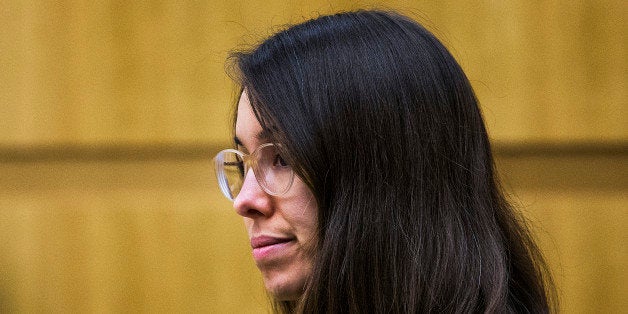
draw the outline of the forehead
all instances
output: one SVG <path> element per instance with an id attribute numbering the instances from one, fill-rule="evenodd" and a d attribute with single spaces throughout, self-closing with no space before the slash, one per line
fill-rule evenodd
<path id="1" fill-rule="evenodd" d="M 250 151 L 262 143 L 258 143 L 262 128 L 254 113 L 247 94 L 243 92 L 240 97 L 237 110 L 235 133 L 237 139 Z"/>

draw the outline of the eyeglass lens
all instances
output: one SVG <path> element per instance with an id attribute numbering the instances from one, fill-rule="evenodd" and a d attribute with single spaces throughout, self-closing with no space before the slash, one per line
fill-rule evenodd
<path id="1" fill-rule="evenodd" d="M 270 144 L 261 146 L 252 154 L 250 163 L 253 168 L 256 178 L 260 186 L 268 193 L 272 195 L 277 195 L 285 193 L 291 186 L 293 178 L 293 173 L 291 167 L 286 164 L 275 145 Z M 229 150 L 225 150 L 218 154 L 216 160 L 216 168 L 218 180 L 222 191 L 225 196 L 231 200 L 235 199 L 241 190 L 248 168 L 244 159 L 245 158 L 235 151 Z"/>

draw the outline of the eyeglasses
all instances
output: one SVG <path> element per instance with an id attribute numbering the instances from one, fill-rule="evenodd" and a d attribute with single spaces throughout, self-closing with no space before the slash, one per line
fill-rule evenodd
<path id="1" fill-rule="evenodd" d="M 252 154 L 248 155 L 238 150 L 232 149 L 226 149 L 219 152 L 214 159 L 215 163 L 215 170 L 219 186 L 222 192 L 228 199 L 232 201 L 237 197 L 240 192 L 249 169 L 253 169 L 254 174 L 260 187 L 267 193 L 274 196 L 284 195 L 291 188 L 294 178 L 294 173 L 291 167 L 286 162 L 280 154 L 278 144 L 267 143 L 259 146 Z"/>

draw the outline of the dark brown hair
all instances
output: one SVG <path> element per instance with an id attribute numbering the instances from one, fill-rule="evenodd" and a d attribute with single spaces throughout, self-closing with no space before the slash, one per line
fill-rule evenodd
<path id="1" fill-rule="evenodd" d="M 414 21 L 395 12 L 358 11 L 320 17 L 289 28 L 274 35 L 250 51 L 233 53 L 236 78 L 247 93 L 261 125 L 283 144 L 294 169 L 315 194 L 319 210 L 318 238 L 312 275 L 299 302 L 276 302 L 277 310 L 311 313 L 451 313 L 488 312 L 544 313 L 550 311 L 553 287 L 542 257 L 523 221 L 504 198 L 497 183 L 488 137 L 474 93 L 463 71 L 447 50 L 430 32 Z"/>

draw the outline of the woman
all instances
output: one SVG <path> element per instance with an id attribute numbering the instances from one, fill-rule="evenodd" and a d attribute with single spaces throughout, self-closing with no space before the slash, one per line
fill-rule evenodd
<path id="1" fill-rule="evenodd" d="M 242 86 L 235 123 L 235 149 L 221 151 L 216 158 L 218 179 L 224 194 L 233 201 L 236 212 L 243 216 L 253 250 L 253 256 L 278 311 L 317 313 L 365 313 L 490 312 L 541 313 L 550 311 L 550 280 L 539 252 L 522 221 L 503 198 L 496 181 L 488 138 L 473 90 L 460 67 L 444 47 L 433 35 L 411 19 L 391 12 L 360 11 L 320 17 L 278 32 L 251 51 L 233 54 L 235 80 Z"/>

